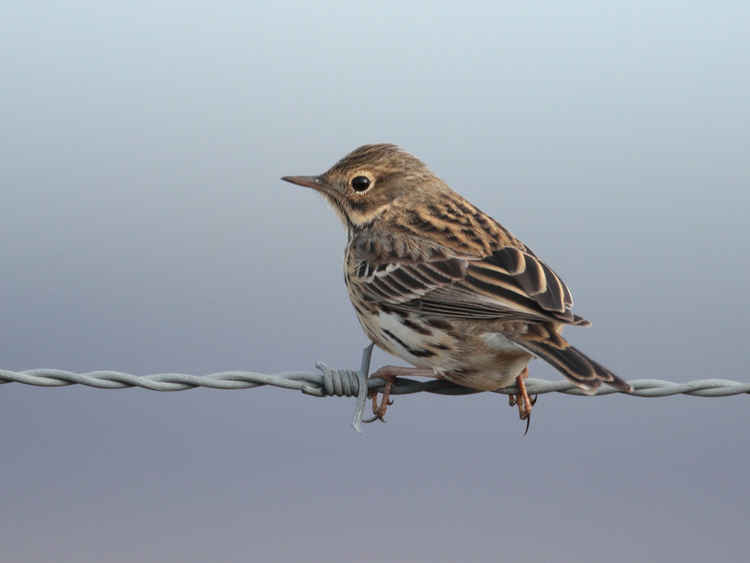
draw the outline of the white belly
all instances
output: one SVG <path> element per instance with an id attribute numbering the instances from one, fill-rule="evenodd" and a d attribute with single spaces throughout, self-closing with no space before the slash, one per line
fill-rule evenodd
<path id="1" fill-rule="evenodd" d="M 517 352 L 523 349 L 502 334 L 495 332 L 491 333 L 486 333 L 481 335 L 480 337 L 490 349 L 501 352 Z"/>

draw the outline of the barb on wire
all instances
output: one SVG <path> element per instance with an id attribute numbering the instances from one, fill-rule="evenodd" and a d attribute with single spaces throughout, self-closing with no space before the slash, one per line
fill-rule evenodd
<path id="1" fill-rule="evenodd" d="M 178 373 L 164 373 L 139 376 L 116 371 L 103 370 L 80 373 L 56 369 L 36 369 L 21 371 L 0 370 L 0 384 L 14 382 L 43 387 L 58 387 L 78 384 L 105 389 L 116 389 L 137 387 L 158 391 L 179 391 L 203 387 L 217 389 L 250 389 L 268 385 L 281 388 L 294 389 L 313 396 L 341 396 L 358 397 L 352 426 L 359 431 L 368 392 L 381 390 L 385 382 L 378 377 L 368 378 L 372 345 L 364 349 L 360 370 L 332 369 L 322 363 L 315 364 L 320 373 L 302 372 L 288 372 L 269 374 L 247 371 L 223 371 L 200 376 Z M 750 393 L 750 384 L 726 379 L 704 379 L 681 383 L 655 379 L 629 380 L 634 392 L 623 394 L 641 397 L 661 397 L 680 394 L 701 397 L 718 397 Z M 397 378 L 390 394 L 397 395 L 425 392 L 448 395 L 460 395 L 480 392 L 442 380 L 419 381 L 406 378 Z M 531 395 L 555 392 L 570 395 L 586 396 L 580 389 L 566 380 L 552 381 L 531 378 L 526 381 L 527 390 Z M 601 386 L 593 396 L 601 396 L 622 392 L 607 386 Z M 516 394 L 518 390 L 513 386 L 494 391 L 503 394 Z"/>

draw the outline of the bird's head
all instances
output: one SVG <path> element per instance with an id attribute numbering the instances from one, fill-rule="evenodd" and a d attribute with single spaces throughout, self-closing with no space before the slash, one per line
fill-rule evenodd
<path id="1" fill-rule="evenodd" d="M 374 144 L 359 147 L 332 166 L 328 171 L 316 176 L 284 176 L 283 180 L 299 185 L 312 188 L 322 193 L 333 206 L 336 212 L 347 225 L 355 227 L 366 224 L 388 209 L 396 199 L 415 192 L 415 187 L 422 186 L 435 177 L 419 159 L 391 144 Z"/>

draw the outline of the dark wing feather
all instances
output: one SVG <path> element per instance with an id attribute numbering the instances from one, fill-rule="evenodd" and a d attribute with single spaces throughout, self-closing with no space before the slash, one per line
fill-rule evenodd
<path id="1" fill-rule="evenodd" d="M 556 274 L 530 252 L 510 246 L 502 247 L 486 257 L 458 256 L 448 250 L 431 247 L 421 247 L 413 241 L 408 245 L 392 242 L 382 235 L 375 244 L 370 240 L 353 240 L 350 249 L 354 263 L 350 282 L 356 284 L 365 298 L 404 310 L 418 311 L 454 318 L 496 319 L 563 322 L 574 324 L 588 324 L 585 320 L 573 314 L 571 310 L 572 300 L 569 290 Z"/>
<path id="2" fill-rule="evenodd" d="M 493 296 L 506 300 L 510 300 L 521 309 L 534 309 L 556 320 L 574 324 L 585 324 L 584 320 L 574 315 L 571 310 L 573 302 L 570 291 L 555 272 L 530 252 L 511 246 L 506 246 L 481 259 L 469 261 L 465 283 L 484 295 Z"/>

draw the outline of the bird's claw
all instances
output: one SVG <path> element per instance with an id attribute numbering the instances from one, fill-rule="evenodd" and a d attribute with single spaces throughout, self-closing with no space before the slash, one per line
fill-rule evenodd
<path id="1" fill-rule="evenodd" d="M 525 380 L 528 376 L 528 370 L 526 369 L 516 378 L 516 382 L 519 392 L 516 394 L 509 394 L 509 406 L 518 406 L 519 418 L 526 421 L 526 425 L 523 435 L 527 435 L 530 425 L 530 417 L 532 409 L 538 398 L 537 394 L 530 397 L 526 389 Z"/>
<path id="2" fill-rule="evenodd" d="M 379 420 L 382 422 L 386 422 L 384 417 L 389 406 L 393 404 L 393 400 L 390 399 L 390 394 L 395 377 L 396 376 L 380 370 L 371 377 L 380 377 L 385 380 L 385 385 L 382 392 L 382 398 L 379 404 L 377 398 L 378 392 L 376 391 L 369 393 L 372 400 L 372 406 L 373 416 L 362 421 L 365 423 L 370 423 Z"/>
<path id="3" fill-rule="evenodd" d="M 377 394 L 372 395 L 373 407 L 373 416 L 362 421 L 364 423 L 370 423 L 378 420 L 384 423 L 387 422 L 384 417 L 388 407 L 393 404 L 393 400 L 387 399 L 386 400 L 385 396 L 378 406 L 377 399 Z"/>

